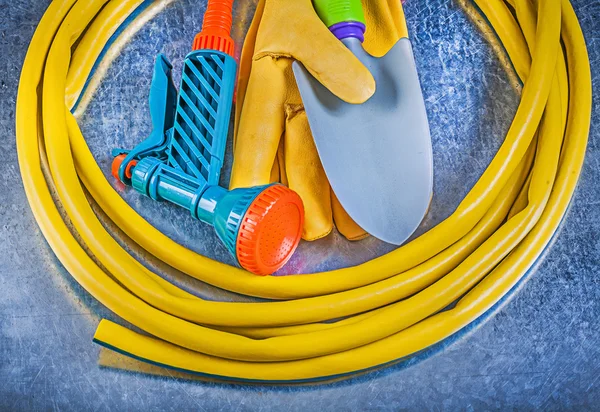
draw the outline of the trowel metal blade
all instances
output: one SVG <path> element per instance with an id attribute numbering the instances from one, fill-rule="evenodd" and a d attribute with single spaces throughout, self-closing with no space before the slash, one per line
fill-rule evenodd
<path id="1" fill-rule="evenodd" d="M 366 103 L 358 105 L 348 104 L 338 98 L 322 85 L 300 64 L 295 62 L 293 68 L 319 155 L 331 185 L 340 202 L 348 213 L 361 227 L 372 235 L 386 242 L 399 245 L 405 242 L 418 227 L 426 214 L 432 197 L 433 176 L 431 139 L 428 121 L 411 45 L 409 39 L 401 39 L 383 58 L 375 58 L 365 52 L 360 42 L 354 38 L 343 41 L 370 71 L 376 80 L 377 91 Z"/>

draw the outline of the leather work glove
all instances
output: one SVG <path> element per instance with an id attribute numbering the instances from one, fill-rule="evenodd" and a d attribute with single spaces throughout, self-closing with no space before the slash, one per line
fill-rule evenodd
<path id="1" fill-rule="evenodd" d="M 376 87 L 372 75 L 347 48 L 329 30 L 316 13 L 311 0 L 260 0 L 242 50 L 237 97 L 233 168 L 230 189 L 280 182 L 288 186 L 302 197 L 305 208 L 305 223 L 303 234 L 304 240 L 316 240 L 329 234 L 333 228 L 334 221 L 340 233 L 350 240 L 358 240 L 368 236 L 346 213 L 333 193 L 319 158 L 292 69 L 293 60 L 299 60 L 313 76 L 338 97 L 350 103 L 362 103 L 372 96 Z M 363 0 L 367 28 L 364 46 L 366 51 L 375 56 L 383 56 L 401 37 L 407 37 L 406 25 L 400 0 Z"/>

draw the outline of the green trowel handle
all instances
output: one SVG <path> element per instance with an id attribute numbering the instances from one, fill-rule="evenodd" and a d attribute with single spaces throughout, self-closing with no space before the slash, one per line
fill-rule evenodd
<path id="1" fill-rule="evenodd" d="M 348 22 L 355 22 L 365 24 L 365 18 L 361 0 L 312 0 L 317 13 L 323 22 L 330 28 L 338 24 Z"/>

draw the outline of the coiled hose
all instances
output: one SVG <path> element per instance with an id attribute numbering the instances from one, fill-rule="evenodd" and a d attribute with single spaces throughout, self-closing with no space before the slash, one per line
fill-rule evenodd
<path id="1" fill-rule="evenodd" d="M 51 3 L 34 34 L 23 68 L 17 102 L 17 146 L 23 183 L 34 214 L 50 246 L 75 280 L 110 310 L 152 336 L 144 335 L 102 319 L 95 336 L 96 342 L 139 359 L 177 369 L 230 380 L 278 382 L 294 382 L 335 377 L 389 363 L 423 349 L 457 332 L 491 308 L 524 276 L 547 246 L 566 212 L 578 179 L 585 154 L 591 115 L 591 75 L 584 38 L 569 0 L 475 0 L 504 45 L 516 71 L 524 84 L 520 104 L 504 142 L 492 162 L 453 215 L 417 239 L 384 256 L 355 267 L 314 274 L 283 277 L 259 277 L 204 257 L 173 242 L 143 219 L 114 191 L 90 152 L 70 108 L 78 98 L 94 64 L 111 35 L 143 1 L 139 0 L 56 0 Z M 108 217 L 139 245 L 169 265 L 209 284 L 242 294 L 273 299 L 264 303 L 235 303 L 206 301 L 178 288 L 140 264 L 120 246 L 102 226 L 86 198 L 82 184 Z M 64 222 L 49 190 L 53 189 L 80 238 L 96 261 L 86 252 Z M 43 169 L 50 170 L 47 182 Z"/>

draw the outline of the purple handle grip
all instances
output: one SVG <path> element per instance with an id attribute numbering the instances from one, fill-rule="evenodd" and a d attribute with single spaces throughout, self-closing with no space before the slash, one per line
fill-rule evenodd
<path id="1" fill-rule="evenodd" d="M 366 27 L 364 23 L 353 21 L 348 21 L 335 24 L 329 27 L 330 31 L 340 40 L 348 38 L 354 38 L 358 39 L 361 43 L 364 42 L 364 34 L 366 31 Z"/>

